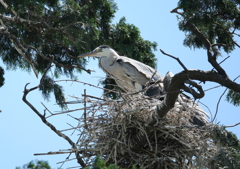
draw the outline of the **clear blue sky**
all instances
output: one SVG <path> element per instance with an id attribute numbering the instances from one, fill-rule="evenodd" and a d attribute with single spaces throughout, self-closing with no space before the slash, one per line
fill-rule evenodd
<path id="1" fill-rule="evenodd" d="M 36 79 L 33 72 L 29 73 L 18 70 L 16 71 L 6 71 L 6 81 L 4 86 L 0 90 L 0 101 L 1 99 L 0 109 L 3 113 L 0 113 L 0 132 L 1 136 L 0 153 L 0 160 L 1 168 L 10 169 L 20 166 L 34 159 L 47 160 L 53 168 L 57 168 L 57 162 L 63 161 L 67 155 L 37 156 L 33 156 L 34 153 L 43 153 L 51 151 L 57 151 L 61 149 L 67 149 L 71 147 L 65 140 L 59 137 L 46 126 L 41 121 L 22 100 L 23 89 L 26 83 L 30 82 L 29 88 L 38 85 L 40 79 Z M 188 69 L 193 69 L 210 70 L 211 67 L 207 60 L 206 52 L 202 50 L 191 50 L 183 46 L 184 33 L 179 31 L 178 28 L 176 15 L 169 12 L 176 7 L 177 1 L 161 1 L 157 0 L 145 1 L 141 0 L 137 1 L 133 1 L 116 0 L 119 9 L 113 22 L 116 23 L 121 17 L 125 16 L 128 23 L 133 24 L 139 28 L 142 36 L 146 40 L 158 42 L 158 49 L 162 49 L 166 52 L 180 58 Z M 231 125 L 240 122 L 240 107 L 235 107 L 227 102 L 224 96 L 220 104 L 217 119 L 217 121 L 224 125 Z M 87 88 L 87 94 L 101 96 L 102 91 L 88 86 L 77 83 L 62 82 L 59 84 L 64 85 L 66 95 L 68 100 L 73 100 L 67 95 L 72 95 L 80 97 Z M 175 60 L 163 55 L 158 51 L 155 52 L 158 62 L 158 71 L 164 76 L 168 70 L 176 73 L 182 71 L 181 67 Z M 85 73 L 77 75 L 79 80 L 97 85 L 100 79 L 106 76 L 97 66 L 97 60 L 89 59 L 89 65 L 86 67 L 96 71 L 90 75 Z M 232 80 L 240 74 L 239 64 L 240 62 L 239 52 L 239 48 L 230 54 L 231 58 L 222 64 Z M 43 112 L 44 108 L 41 104 L 42 101 L 52 112 L 61 110 L 55 103 L 53 97 L 49 102 L 43 99 L 39 91 L 37 90 L 29 94 L 28 98 L 39 111 Z M 212 113 L 214 114 L 216 110 L 216 105 L 219 98 L 225 88 L 221 87 L 207 92 L 205 96 L 201 101 L 208 106 Z M 76 121 L 71 120 L 70 116 L 64 115 L 48 119 L 60 129 L 70 128 L 66 122 L 76 125 Z M 229 128 L 229 130 L 234 132 L 240 139 L 240 126 Z M 76 166 L 77 162 L 68 162 L 62 168 Z M 217 85 L 213 83 L 206 83 L 204 90 Z M 82 107 L 80 104 L 74 107 L 68 107 L 71 109 Z M 221 60 L 228 56 L 227 54 L 223 54 Z M 79 116 L 83 113 L 78 112 Z M 0 65 L 3 66 L 1 61 Z M 68 79 L 63 77 L 62 79 Z M 236 81 L 240 82 L 240 79 Z"/>

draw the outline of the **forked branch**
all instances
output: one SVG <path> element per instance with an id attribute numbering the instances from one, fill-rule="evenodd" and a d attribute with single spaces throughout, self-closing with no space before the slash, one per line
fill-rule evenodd
<path id="1" fill-rule="evenodd" d="M 193 34 L 195 34 L 204 44 L 207 50 L 208 62 L 216 69 L 218 73 L 224 76 L 228 77 L 227 74 L 223 68 L 217 63 L 215 55 L 218 54 L 213 49 L 214 44 L 211 44 L 208 38 L 193 24 L 189 21 L 186 21 L 186 26 L 188 26 Z M 184 13 L 177 10 L 180 8 L 176 8 L 172 10 L 171 13 L 176 13 L 180 15 L 184 18 L 185 18 Z"/>
<path id="2" fill-rule="evenodd" d="M 156 113 L 160 116 L 158 117 L 163 117 L 167 114 L 169 110 L 173 108 L 176 101 L 181 90 L 182 89 L 187 92 L 193 95 L 194 98 L 201 98 L 204 96 L 204 92 L 200 84 L 198 84 L 192 80 L 206 81 L 215 82 L 221 85 L 233 90 L 237 92 L 240 92 L 240 84 L 237 83 L 231 80 L 225 76 L 218 73 L 214 71 L 189 70 L 186 71 L 186 68 L 184 65 L 184 71 L 180 72 L 175 75 L 171 74 L 171 72 L 168 72 L 163 81 L 163 82 L 165 89 L 166 95 L 164 99 L 156 108 Z M 187 83 L 198 89 L 198 93 L 193 89 L 185 86 L 184 83 Z M 161 50 L 162 53 L 169 56 L 169 54 L 167 54 Z M 178 62 L 182 63 L 178 58 Z M 171 57 L 175 59 L 177 58 L 175 57 Z"/>
<path id="3" fill-rule="evenodd" d="M 51 63 L 49 66 L 42 77 L 38 86 L 28 89 L 27 90 L 28 83 L 25 85 L 22 100 L 37 114 L 45 125 L 46 125 L 59 136 L 65 139 L 72 147 L 75 151 L 75 153 L 78 163 L 83 167 L 85 167 L 86 166 L 80 155 L 80 153 L 76 145 L 69 137 L 62 133 L 58 130 L 57 130 L 55 126 L 46 120 L 45 113 L 42 115 L 27 99 L 27 95 L 32 91 L 38 89 L 41 85 L 42 80 L 46 74 L 46 73 L 51 66 Z"/>

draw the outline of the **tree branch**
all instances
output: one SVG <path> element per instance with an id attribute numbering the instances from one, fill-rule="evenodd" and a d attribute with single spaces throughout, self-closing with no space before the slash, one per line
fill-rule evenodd
<path id="1" fill-rule="evenodd" d="M 223 29 L 226 34 L 227 34 L 234 44 L 240 48 L 240 45 L 235 41 L 234 41 L 230 35 L 231 33 L 226 30 L 223 26 L 218 23 L 214 23 L 218 26 L 222 29 Z"/>
<path id="2" fill-rule="evenodd" d="M 233 125 L 229 126 L 224 126 L 224 128 L 234 127 L 238 125 L 240 125 L 240 122 Z"/>
<path id="3" fill-rule="evenodd" d="M 0 18 L 0 22 L 2 26 L 1 30 L 0 28 L 0 33 L 7 36 L 14 45 L 14 46 L 17 51 L 31 66 L 37 78 L 38 78 L 38 73 L 34 65 L 38 65 L 37 64 L 32 58 L 32 54 L 30 53 L 23 47 L 22 42 L 20 42 L 16 36 L 10 33 L 9 32 L 1 19 Z"/>
<path id="4" fill-rule="evenodd" d="M 18 39 L 15 35 L 11 33 L 5 28 L 6 29 L 1 28 L 0 30 L 0 34 L 6 35 L 14 45 L 14 46 L 20 55 L 24 57 L 31 66 L 36 76 L 38 77 L 38 73 L 34 65 L 38 65 L 37 64 L 32 58 L 32 54 L 27 51 L 27 49 L 31 49 L 33 50 L 40 55 L 44 59 L 49 61 L 49 58 L 46 56 L 36 48 L 31 45 L 28 45 Z M 14 12 L 15 17 L 8 16 L 1 14 L 0 15 L 0 20 L 11 23 L 20 23 L 26 26 L 30 25 L 39 28 L 46 28 L 51 30 L 60 31 L 61 34 L 63 34 L 69 38 L 71 38 L 68 33 L 67 34 L 64 30 L 71 25 L 78 24 L 80 23 L 85 24 L 81 22 L 72 23 L 72 24 L 60 27 L 53 27 L 46 23 L 44 19 L 39 17 L 40 21 L 33 21 L 28 19 L 24 19 L 18 16 L 16 12 L 12 10 L 13 14 Z M 65 65 L 60 63 L 56 61 L 52 62 L 54 63 L 58 66 L 63 67 L 66 69 L 71 68 L 76 68 L 81 69 L 85 71 L 90 74 L 93 71 L 89 69 L 86 69 L 78 65 Z M 4 7 L 6 10 L 9 9 L 7 4 L 1 0 L 0 1 L 0 2 Z M 43 30 L 39 33 L 43 34 Z M 57 45 L 61 45 L 64 47 L 62 44 L 55 44 Z M 65 51 L 69 49 L 65 47 Z M 4 27 L 3 23 L 2 24 Z"/>
<path id="5" fill-rule="evenodd" d="M 185 86 L 187 85 L 182 85 L 182 86 L 181 90 L 182 89 L 186 92 L 193 95 L 194 98 L 196 99 L 204 97 L 204 95 L 205 95 L 201 85 L 195 82 L 190 80 L 187 80 L 183 83 L 187 83 L 197 88 L 199 92 L 198 94 L 194 89 L 193 89 L 189 87 Z"/>
<path id="6" fill-rule="evenodd" d="M 214 52 L 212 47 L 213 47 L 212 45 L 206 36 L 200 32 L 200 30 L 194 25 L 190 22 L 188 21 L 186 21 L 186 26 L 188 26 L 192 32 L 194 34 L 203 42 L 207 50 L 208 62 L 216 69 L 218 73 L 224 76 L 228 77 L 224 69 L 217 63 L 216 59 L 217 58 L 213 56 L 217 53 L 215 52 Z M 184 18 L 185 18 L 183 13 L 177 12 L 178 8 L 176 8 L 172 10 L 171 13 L 176 13 L 180 15 Z"/>
<path id="7" fill-rule="evenodd" d="M 215 114 L 212 120 L 212 124 L 216 118 L 218 111 L 219 106 L 221 99 L 226 92 L 228 88 L 227 87 L 221 95 L 217 103 L 216 110 Z"/>
<path id="8" fill-rule="evenodd" d="M 78 148 L 74 142 L 67 136 L 56 129 L 56 127 L 46 120 L 45 114 L 43 115 L 29 102 L 28 101 L 26 97 L 27 97 L 28 93 L 40 87 L 42 80 L 46 74 L 47 70 L 51 67 L 51 63 L 50 65 L 42 77 L 39 85 L 30 89 L 28 89 L 26 88 L 29 83 L 26 84 L 24 88 L 24 93 L 22 99 L 40 118 L 45 125 L 46 125 L 59 136 L 63 138 L 71 145 L 74 150 L 75 148 L 75 153 L 78 163 L 83 167 L 85 167 L 86 166 L 84 162 L 80 156 L 80 152 L 78 152 Z"/>
<path id="9" fill-rule="evenodd" d="M 192 70 L 188 70 L 188 72 L 183 71 L 179 73 L 178 73 L 172 77 L 170 85 L 169 85 L 167 93 L 164 100 L 156 107 L 156 112 L 159 116 L 160 117 L 164 117 L 167 113 L 169 110 L 173 108 L 181 88 L 184 82 L 189 78 L 195 80 L 204 81 L 208 81 L 215 82 L 224 86 L 237 92 L 240 92 L 240 84 L 237 84 L 237 83 L 214 71 L 210 71 Z"/>
<path id="10" fill-rule="evenodd" d="M 189 70 L 185 67 L 185 66 L 181 61 L 180 59 L 169 54 L 164 52 L 161 48 L 160 50 L 163 54 L 168 56 L 178 61 L 178 63 L 182 66 L 185 71 Z"/>
<path id="11" fill-rule="evenodd" d="M 185 90 L 184 91 L 189 93 L 192 94 L 195 99 L 200 98 L 202 98 L 204 96 L 204 92 L 200 84 L 198 84 L 195 82 L 189 79 L 187 80 L 182 84 L 181 89 Z M 170 73 L 172 72 L 168 72 L 165 77 L 163 81 L 164 81 L 163 84 L 164 82 L 165 91 L 169 91 L 168 90 L 167 88 L 168 88 L 171 81 L 171 79 L 173 76 L 174 75 Z M 160 49 L 160 50 L 163 54 L 168 56 L 178 61 L 178 62 L 183 68 L 186 73 L 188 72 L 188 70 L 184 64 L 182 63 L 180 59 L 169 54 Z M 184 85 L 184 83 L 187 83 L 197 88 L 199 92 L 200 93 L 198 93 L 193 89 Z"/>

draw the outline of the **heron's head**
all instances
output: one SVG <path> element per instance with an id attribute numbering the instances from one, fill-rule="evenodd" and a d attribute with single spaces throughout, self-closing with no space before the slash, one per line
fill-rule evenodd
<path id="1" fill-rule="evenodd" d="M 77 57 L 80 57 L 78 58 L 83 57 L 91 56 L 94 57 L 105 57 L 118 56 L 117 52 L 115 51 L 110 47 L 106 45 L 104 45 L 97 47 L 97 48 L 90 52 L 83 54 Z"/>

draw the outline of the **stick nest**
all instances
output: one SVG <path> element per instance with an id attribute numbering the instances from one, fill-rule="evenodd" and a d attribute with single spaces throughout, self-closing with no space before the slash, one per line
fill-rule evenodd
<path id="1" fill-rule="evenodd" d="M 159 100 L 146 98 L 142 95 L 138 95 L 130 96 L 126 94 L 121 100 L 112 100 L 108 98 L 104 100 L 96 100 L 85 97 L 85 101 L 84 115 L 81 119 L 78 127 L 81 131 L 78 143 L 78 151 L 82 154 L 86 164 L 91 165 L 93 157 L 100 155 L 109 164 L 115 164 L 123 168 L 130 168 L 134 165 L 138 167 L 151 168 L 195 168 L 195 166 L 205 166 L 209 158 L 215 151 L 215 147 L 211 141 L 209 131 L 212 127 L 208 125 L 203 127 L 195 126 L 191 123 L 191 119 L 195 110 L 194 106 L 185 106 L 182 101 L 177 102 L 175 107 L 161 120 L 155 112 L 155 107 L 160 102 Z M 89 106 L 86 107 L 86 102 Z"/>

